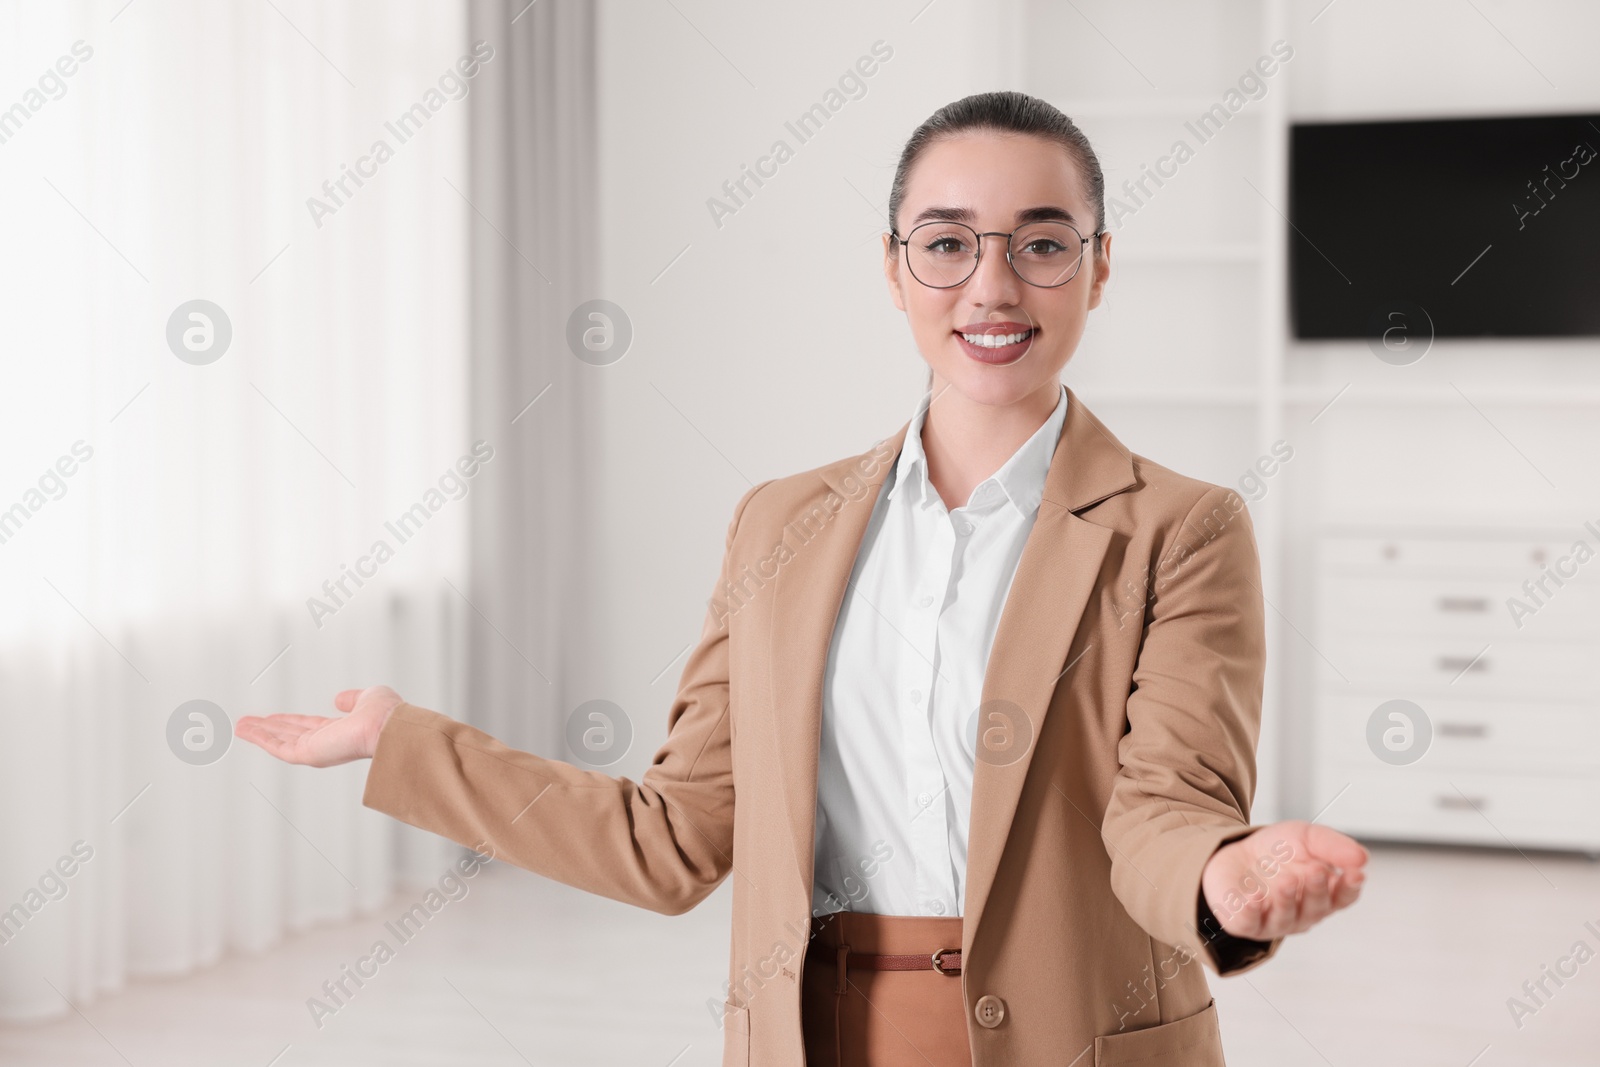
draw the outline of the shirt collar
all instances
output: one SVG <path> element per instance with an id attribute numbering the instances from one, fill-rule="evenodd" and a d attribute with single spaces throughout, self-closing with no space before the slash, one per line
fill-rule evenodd
<path id="1" fill-rule="evenodd" d="M 1062 384 L 1058 401 L 1050 416 L 996 472 L 974 489 L 968 504 L 983 503 L 997 488 L 1023 517 L 1031 516 L 1040 504 L 1045 479 L 1064 423 L 1068 400 L 1067 388 Z M 937 497 L 928 477 L 926 457 L 921 440 L 921 434 L 932 393 L 924 393 L 907 430 L 887 498 L 893 501 L 905 486 L 909 501 L 924 508 Z"/>

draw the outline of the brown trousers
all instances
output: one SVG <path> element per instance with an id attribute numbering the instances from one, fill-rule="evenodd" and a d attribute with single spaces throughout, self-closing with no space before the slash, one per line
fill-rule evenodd
<path id="1" fill-rule="evenodd" d="M 844 993 L 838 992 L 838 948 L 845 944 L 854 952 L 895 954 L 922 953 L 961 946 L 962 917 L 902 916 L 843 911 L 812 918 L 813 935 L 803 973 L 802 1015 L 807 1067 L 972 1067 L 961 978 L 928 970 L 882 971 L 851 967 L 846 954 Z"/>

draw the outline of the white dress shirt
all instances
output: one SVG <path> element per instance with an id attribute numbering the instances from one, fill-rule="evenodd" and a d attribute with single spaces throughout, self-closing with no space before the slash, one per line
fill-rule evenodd
<path id="1" fill-rule="evenodd" d="M 950 512 L 929 480 L 921 435 L 930 395 L 925 393 L 906 432 L 900 456 L 877 499 L 837 618 L 826 666 L 819 755 L 813 914 L 845 910 L 895 915 L 962 915 L 978 709 L 989 654 L 1020 555 L 1039 508 L 1043 485 L 1067 413 L 1066 387 L 1049 418 L 995 473 L 975 488 L 967 504 Z"/>

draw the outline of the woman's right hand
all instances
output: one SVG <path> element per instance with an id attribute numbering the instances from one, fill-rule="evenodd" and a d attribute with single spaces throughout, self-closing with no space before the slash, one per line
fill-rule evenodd
<path id="1" fill-rule="evenodd" d="M 332 766 L 361 758 L 369 758 L 375 753 L 379 734 L 389 715 L 404 700 L 388 686 L 372 686 L 362 689 L 349 689 L 339 692 L 334 699 L 334 707 L 344 714 L 339 717 L 328 717 L 279 713 L 263 717 L 245 715 L 236 722 L 234 732 L 237 737 L 255 744 L 285 762 L 320 767 Z"/>

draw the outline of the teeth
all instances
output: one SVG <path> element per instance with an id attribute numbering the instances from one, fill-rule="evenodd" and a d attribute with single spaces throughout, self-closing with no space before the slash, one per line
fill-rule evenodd
<path id="1" fill-rule="evenodd" d="M 1004 335 L 994 334 L 974 334 L 962 333 L 961 336 L 971 344 L 980 347 L 998 348 L 1007 345 L 1019 343 L 1031 335 L 1032 329 L 1018 333 Z"/>

